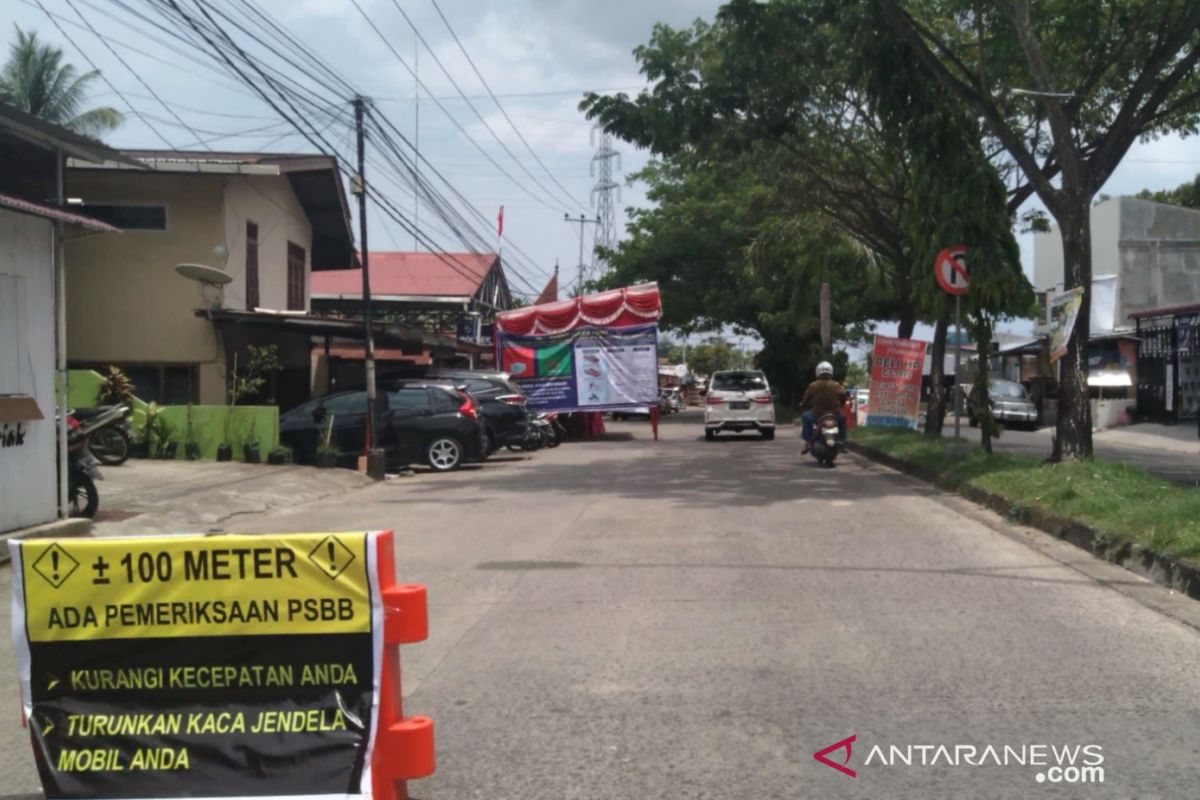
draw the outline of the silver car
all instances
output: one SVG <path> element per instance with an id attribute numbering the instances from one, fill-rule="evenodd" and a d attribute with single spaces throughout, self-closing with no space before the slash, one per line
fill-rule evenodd
<path id="1" fill-rule="evenodd" d="M 1010 380 L 992 379 L 989 383 L 989 401 L 994 419 L 1008 426 L 1022 426 L 1035 430 L 1038 426 L 1038 410 L 1022 384 Z M 979 421 L 974 410 L 970 409 L 968 419 L 970 426 L 977 426 Z M 964 390 L 969 392 L 969 387 L 963 386 Z"/>

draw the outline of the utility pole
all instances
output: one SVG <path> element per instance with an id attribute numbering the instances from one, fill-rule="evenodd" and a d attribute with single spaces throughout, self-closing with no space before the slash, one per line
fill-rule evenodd
<path id="1" fill-rule="evenodd" d="M 418 61 L 419 57 L 418 38 L 414 27 L 414 51 L 413 58 L 414 72 L 414 156 L 413 160 L 414 168 L 414 214 L 413 219 L 414 251 L 419 251 L 418 233 L 419 209 L 420 174 L 419 136 L 420 130 L 419 124 L 420 92 L 419 67 Z"/>
<path id="2" fill-rule="evenodd" d="M 376 438 L 375 421 L 376 391 L 374 351 L 372 324 L 372 310 L 370 286 L 366 183 L 365 178 L 365 140 L 364 127 L 365 101 L 362 96 L 356 96 L 354 102 L 356 129 L 358 171 L 353 188 L 359 199 L 359 211 L 362 275 L 362 293 L 364 324 L 364 346 L 366 386 L 366 431 L 364 451 L 367 475 L 380 481 L 384 476 L 384 460 L 382 450 L 375 450 Z"/>
<path id="3" fill-rule="evenodd" d="M 592 219 L 588 219 L 581 213 L 578 219 L 572 219 L 568 213 L 564 213 L 564 221 L 573 224 L 578 224 L 580 227 L 579 240 L 579 256 L 577 286 L 577 295 L 582 295 L 586 276 L 586 268 L 583 258 L 584 236 L 584 229 L 587 224 L 600 225 L 601 221 L 599 217 Z"/>

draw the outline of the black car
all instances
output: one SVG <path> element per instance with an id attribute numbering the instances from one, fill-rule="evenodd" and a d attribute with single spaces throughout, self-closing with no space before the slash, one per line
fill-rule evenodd
<path id="1" fill-rule="evenodd" d="M 388 467 L 423 463 L 438 471 L 453 470 L 465 462 L 480 460 L 484 454 L 483 430 L 476 405 L 471 397 L 450 387 L 423 380 L 393 382 L 377 391 L 376 433 L 379 444 L 385 451 Z M 291 448 L 298 463 L 314 463 L 321 438 L 332 416 L 331 445 L 337 449 L 339 463 L 351 463 L 364 452 L 366 433 L 366 391 L 361 389 L 321 396 L 291 410 L 280 416 L 280 437 L 283 444 Z"/>
<path id="2" fill-rule="evenodd" d="M 478 403 L 488 441 L 487 452 L 506 446 L 520 447 L 525 441 L 529 431 L 529 412 L 525 409 L 526 397 L 522 389 L 505 372 L 472 370 L 437 369 L 426 372 L 426 380 L 444 385 L 464 388 Z"/>

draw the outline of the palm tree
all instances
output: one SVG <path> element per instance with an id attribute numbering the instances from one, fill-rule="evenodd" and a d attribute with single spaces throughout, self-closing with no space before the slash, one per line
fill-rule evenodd
<path id="1" fill-rule="evenodd" d="M 96 70 L 80 74 L 72 64 L 64 64 L 62 49 L 39 42 L 36 32 L 27 33 L 17 27 L 17 38 L 11 47 L 8 61 L 0 71 L 0 100 L 52 123 L 62 125 L 82 134 L 97 135 L 118 127 L 125 119 L 120 112 L 110 107 L 100 107 L 84 110 L 88 85 L 100 75 Z"/>

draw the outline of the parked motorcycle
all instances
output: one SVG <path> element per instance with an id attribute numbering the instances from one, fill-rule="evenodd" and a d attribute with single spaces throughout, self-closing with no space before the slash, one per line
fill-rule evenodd
<path id="1" fill-rule="evenodd" d="M 542 445 L 551 448 L 557 447 L 562 442 L 566 435 L 565 428 L 557 421 L 557 412 L 543 412 L 534 416 L 531 422 Z"/>
<path id="2" fill-rule="evenodd" d="M 131 450 L 131 441 L 129 417 L 130 409 L 127 405 L 119 404 L 86 410 L 77 410 L 74 415 L 80 425 L 80 433 L 87 438 L 88 448 L 98 461 L 107 466 L 116 466 L 124 463 L 129 457 Z"/>
<path id="3" fill-rule="evenodd" d="M 825 414 L 817 421 L 815 433 L 811 448 L 811 454 L 824 466 L 833 467 L 835 458 L 840 449 L 838 419 L 835 414 Z"/>
<path id="4" fill-rule="evenodd" d="M 71 516 L 93 518 L 99 507 L 99 497 L 95 482 L 103 479 L 98 462 L 89 449 L 89 436 L 83 432 L 83 427 L 73 414 L 68 414 L 67 419 L 68 434 L 67 438 L 68 452 L 68 504 Z"/>

